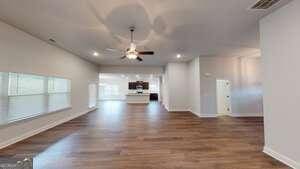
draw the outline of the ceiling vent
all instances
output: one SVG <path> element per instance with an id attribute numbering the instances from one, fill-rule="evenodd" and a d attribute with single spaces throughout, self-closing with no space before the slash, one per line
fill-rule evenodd
<path id="1" fill-rule="evenodd" d="M 48 39 L 51 43 L 55 43 L 57 42 L 53 39 L 52 38 Z"/>
<path id="2" fill-rule="evenodd" d="M 280 1 L 281 0 L 259 0 L 258 2 L 251 7 L 251 9 L 258 10 L 266 10 L 268 9 Z"/>

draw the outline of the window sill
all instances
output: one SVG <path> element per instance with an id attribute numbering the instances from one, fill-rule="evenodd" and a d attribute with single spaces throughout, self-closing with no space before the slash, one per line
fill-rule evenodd
<path id="1" fill-rule="evenodd" d="M 65 108 L 64 108 L 49 112 L 45 113 L 36 114 L 31 116 L 27 116 L 22 118 L 11 120 L 6 121 L 0 124 L 0 129 L 3 128 L 8 127 L 12 125 L 16 125 L 16 124 L 24 122 L 29 121 L 45 116 L 52 114 L 58 113 L 64 111 L 72 109 L 72 106 L 70 106 Z"/>

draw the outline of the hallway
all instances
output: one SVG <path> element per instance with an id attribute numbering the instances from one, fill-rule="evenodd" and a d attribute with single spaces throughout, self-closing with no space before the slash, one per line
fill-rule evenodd
<path id="1" fill-rule="evenodd" d="M 117 169 L 121 168 L 128 169 L 177 169 L 181 168 L 196 169 L 202 168 L 207 169 L 286 169 L 289 168 L 262 153 L 263 141 L 263 118 L 231 118 L 227 117 L 206 119 L 201 119 L 194 115 L 188 112 L 168 113 L 161 105 L 156 102 L 152 102 L 148 105 L 127 105 L 126 103 L 117 101 L 106 101 L 100 102 L 98 110 L 78 118 L 23 141 L 0 151 L 1 156 L 14 156 L 18 157 L 29 156 L 34 156 L 34 169 Z"/>

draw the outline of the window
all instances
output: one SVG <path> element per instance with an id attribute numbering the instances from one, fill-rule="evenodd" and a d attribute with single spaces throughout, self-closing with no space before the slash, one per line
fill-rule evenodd
<path id="1" fill-rule="evenodd" d="M 110 96 L 115 97 L 119 95 L 119 86 L 117 85 L 105 85 L 104 88 L 104 95 L 106 96 Z"/>
<path id="2" fill-rule="evenodd" d="M 33 115 L 42 113 L 46 111 L 46 108 L 44 104 L 45 100 L 44 89 L 44 85 L 45 77 L 41 76 L 13 73 L 8 73 L 8 112 L 7 116 L 8 120 L 15 120 L 19 118 L 25 117 L 28 115 L 32 116 Z"/>
<path id="3" fill-rule="evenodd" d="M 44 92 L 44 82 L 46 77 L 34 75 L 22 74 L 13 73 L 9 73 L 9 84 L 8 95 L 11 96 L 32 95 L 36 95 L 43 94 Z"/>
<path id="4" fill-rule="evenodd" d="M 48 101 L 49 106 L 48 104 L 49 111 L 56 111 L 70 106 L 70 84 L 69 80 L 60 78 L 55 78 L 51 77 L 49 78 L 48 79 L 48 96 L 49 94 Z"/>
<path id="5" fill-rule="evenodd" d="M 68 79 L 49 77 L 36 75 L 17 73 L 8 73 L 0 72 L 0 95 L 1 93 L 0 102 L 0 122 L 1 124 L 42 114 L 60 110 L 66 108 L 70 107 L 70 82 Z"/>
<path id="6" fill-rule="evenodd" d="M 99 86 L 99 95 L 101 99 L 106 100 L 121 100 L 125 99 L 124 96 L 125 98 L 125 93 L 120 91 L 120 85 L 118 84 L 114 84 L 100 83 Z"/>
<path id="7" fill-rule="evenodd" d="M 149 89 L 150 93 L 155 93 L 159 94 L 159 89 L 160 91 L 159 86 L 160 88 L 159 83 L 159 78 L 155 77 L 154 77 L 150 79 L 149 80 Z"/>
<path id="8" fill-rule="evenodd" d="M 97 85 L 95 84 L 89 84 L 89 108 L 93 108 L 96 107 L 97 101 Z"/>

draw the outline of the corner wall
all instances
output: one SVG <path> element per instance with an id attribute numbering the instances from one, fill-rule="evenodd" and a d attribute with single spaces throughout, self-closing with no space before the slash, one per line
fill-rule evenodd
<path id="1" fill-rule="evenodd" d="M 163 103 L 168 110 L 169 111 L 187 111 L 189 110 L 188 95 L 188 85 L 187 80 L 188 82 L 187 73 L 187 68 L 188 68 L 186 63 L 168 63 L 165 69 L 164 80 L 164 97 L 165 99 Z"/>
<path id="2" fill-rule="evenodd" d="M 238 117 L 250 117 L 263 116 L 261 72 L 261 57 L 198 57 L 187 63 L 169 63 L 165 68 L 162 81 L 163 93 L 163 105 L 170 111 L 190 111 L 200 117 L 217 117 L 217 104 L 216 81 L 218 79 L 223 79 L 230 80 L 232 84 L 231 87 L 231 102 L 232 112 L 231 116 Z"/>
<path id="3" fill-rule="evenodd" d="M 201 110 L 200 103 L 201 105 L 200 96 L 200 61 L 199 57 L 197 57 L 188 63 L 187 64 L 188 68 L 187 72 L 188 72 L 187 78 L 188 76 L 188 94 L 189 106 L 189 110 L 195 114 L 200 117 L 201 115 Z"/>
<path id="4" fill-rule="evenodd" d="M 300 116 L 299 109 L 300 93 L 299 89 L 300 83 L 300 65 L 299 67 L 300 59 L 299 55 L 300 51 L 299 45 L 300 43 L 300 24 L 299 20 L 300 12 L 300 0 L 295 0 L 284 6 L 273 13 L 260 20 L 261 44 L 263 64 L 264 114 L 265 136 L 265 145 L 264 152 L 285 163 L 294 168 L 300 168 L 300 150 L 299 145 L 300 141 L 300 137 L 298 129 L 300 128 Z"/>
<path id="5" fill-rule="evenodd" d="M 163 103 L 168 111 L 174 111 L 178 112 L 182 111 L 185 112 L 189 111 L 193 113 L 198 116 L 200 116 L 200 68 L 199 57 L 197 57 L 191 61 L 187 63 L 168 63 L 164 71 L 162 87 L 163 87 Z"/>
<path id="6" fill-rule="evenodd" d="M 0 71 L 7 72 L 18 72 L 36 74 L 50 76 L 56 76 L 71 79 L 71 99 L 72 109 L 40 116 L 32 119 L 14 123 L 9 125 L 0 126 L 0 148 L 4 147 L 59 124 L 86 113 L 90 111 L 88 107 L 88 83 L 98 81 L 98 66 L 90 63 L 74 55 L 38 39 L 7 24 L 0 21 Z"/>
<path id="7" fill-rule="evenodd" d="M 201 116 L 206 117 L 217 117 L 217 106 L 216 79 L 225 79 L 231 81 L 231 102 L 232 116 L 242 117 L 249 116 L 262 116 L 262 90 L 260 73 L 260 64 L 261 60 L 260 58 L 244 57 L 236 58 L 238 57 L 200 57 L 200 69 L 201 75 L 200 79 L 201 101 Z"/>

